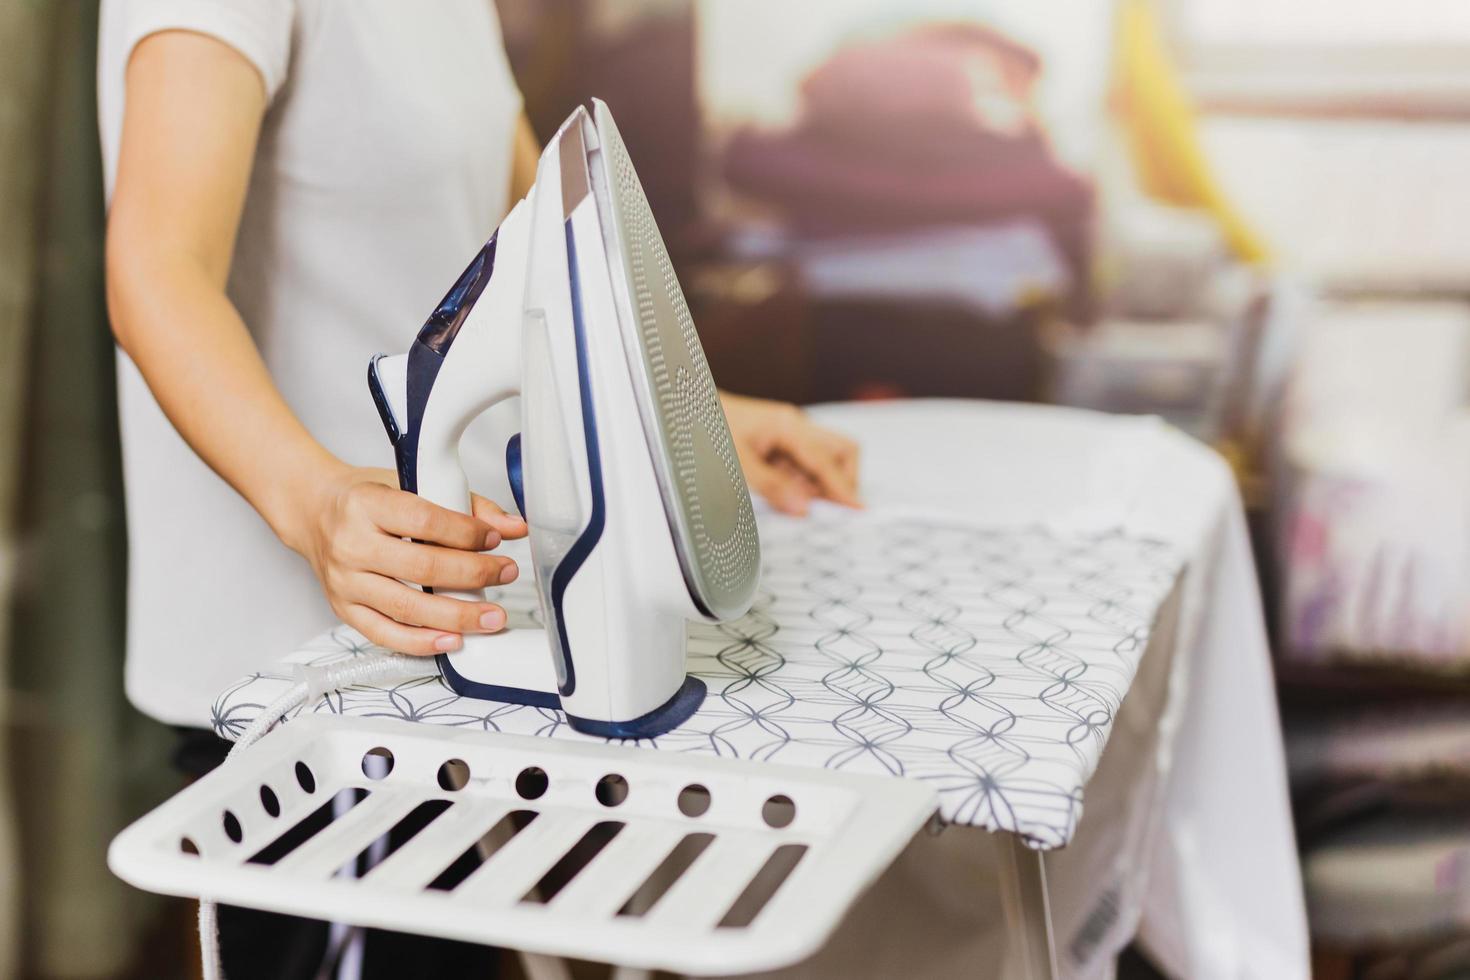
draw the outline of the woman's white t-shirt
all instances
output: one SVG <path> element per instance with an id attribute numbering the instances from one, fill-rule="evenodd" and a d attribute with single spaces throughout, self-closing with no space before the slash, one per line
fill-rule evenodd
<path id="1" fill-rule="evenodd" d="M 392 454 L 365 384 L 371 355 L 406 350 L 421 324 L 507 211 L 514 128 L 521 108 L 491 0 L 437 0 L 426 5 L 395 0 L 106 0 L 102 8 L 98 63 L 99 111 L 107 194 L 112 194 L 125 99 L 124 70 L 135 44 L 154 32 L 179 28 L 215 37 L 237 50 L 260 71 L 269 97 L 228 283 L 228 294 L 247 323 L 283 396 L 313 435 L 335 455 L 357 465 L 392 466 Z M 215 698 L 230 682 L 284 655 L 335 621 L 308 564 L 281 544 L 253 509 L 199 459 L 170 426 L 132 362 L 120 353 L 118 373 L 129 539 L 127 694 L 139 709 L 170 724 L 209 725 Z"/>

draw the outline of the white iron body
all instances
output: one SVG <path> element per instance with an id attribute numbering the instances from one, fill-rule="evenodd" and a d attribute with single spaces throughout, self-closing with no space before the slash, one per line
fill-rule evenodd
<path id="1" fill-rule="evenodd" d="M 506 472 L 530 529 L 530 543 L 546 629 L 514 629 L 491 635 L 466 635 L 463 650 L 439 657 L 443 678 L 461 695 L 563 708 L 575 729 L 609 737 L 651 737 L 679 724 L 703 701 L 703 684 L 686 676 L 686 622 L 714 618 L 696 598 L 676 546 L 668 503 L 661 492 L 655 453 L 668 450 L 651 439 L 646 405 L 640 406 L 636 372 L 644 369 L 635 301 L 614 263 L 622 261 L 607 195 L 607 165 L 593 118 L 579 107 L 542 154 L 533 191 L 518 203 L 421 332 L 410 354 L 376 358 L 369 373 L 374 395 L 396 448 L 402 485 L 441 506 L 469 513 L 470 493 L 459 457 L 459 442 L 469 424 L 500 401 L 520 396 L 522 428 L 518 440 L 506 433 Z M 480 602 L 478 593 L 448 593 Z"/>

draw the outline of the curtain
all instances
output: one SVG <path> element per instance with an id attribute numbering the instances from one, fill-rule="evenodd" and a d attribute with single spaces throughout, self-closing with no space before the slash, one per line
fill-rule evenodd
<path id="1" fill-rule="evenodd" d="M 106 321 L 102 274 L 103 211 L 95 102 L 96 4 L 24 0 L 0 4 L 0 215 L 0 453 L 0 502 L 15 560 L 4 667 L 11 705 L 1 759 L 19 839 L 8 837 L 0 815 L 0 846 L 13 852 L 0 858 L 0 924 L 0 976 L 115 977 L 140 957 L 141 941 L 164 905 L 114 879 L 105 867 L 105 846 L 122 826 L 177 788 L 167 763 L 169 732 L 127 706 L 122 689 L 125 547 L 114 381 L 114 349 Z"/>
<path id="2" fill-rule="evenodd" d="M 35 247 L 31 224 L 24 220 L 0 220 L 0 672 L 9 661 L 10 596 L 17 560 L 16 522 L 20 481 L 22 410 L 28 388 L 25 384 Z M 34 156 L 22 151 L 39 133 L 38 121 L 29 109 L 38 95 L 42 70 L 40 52 L 28 44 L 42 16 L 32 4 L 0 5 L 0 215 L 23 216 L 33 213 L 38 170 Z M 11 754 L 15 709 L 9 690 L 0 702 L 0 774 L 8 777 L 0 782 L 0 976 L 16 976 L 18 971 L 20 901 L 22 890 L 12 782 L 7 764 Z"/>

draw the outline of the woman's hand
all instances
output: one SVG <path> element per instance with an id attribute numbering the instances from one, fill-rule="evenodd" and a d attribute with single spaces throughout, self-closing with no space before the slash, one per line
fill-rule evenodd
<path id="1" fill-rule="evenodd" d="M 225 288 L 267 98 L 261 76 L 242 55 L 216 38 L 174 29 L 149 35 L 134 50 L 127 68 L 127 103 L 106 244 L 108 302 L 115 337 L 141 371 L 159 404 L 191 447 L 257 509 L 282 540 L 309 560 L 338 616 L 377 643 L 406 653 L 427 654 L 459 648 L 463 634 L 501 629 L 506 613 L 496 605 L 424 593 L 403 581 L 444 589 L 469 589 L 511 580 L 518 573 L 513 561 L 482 553 L 506 538 L 526 535 L 525 525 L 478 499 L 474 517 L 451 512 L 396 489 L 390 473 L 349 468 L 316 442 L 283 399 Z"/>
<path id="2" fill-rule="evenodd" d="M 856 443 L 844 436 L 816 425 L 798 408 L 792 404 L 721 393 L 721 398 L 741 464 L 750 487 L 783 513 L 805 516 L 813 499 L 824 498 L 855 508 L 863 506 L 857 494 L 859 449 Z"/>
<path id="3" fill-rule="evenodd" d="M 485 498 L 473 496 L 474 516 L 458 513 L 399 489 L 391 471 L 345 467 L 319 485 L 319 495 L 305 501 L 289 543 L 309 560 L 336 615 L 377 644 L 409 654 L 425 655 L 458 650 L 464 633 L 493 633 L 506 625 L 505 609 L 490 602 L 474 602 L 423 592 L 417 585 L 462 591 L 509 583 L 519 575 L 516 563 L 507 557 L 486 554 L 503 540 L 525 537 L 527 525 Z"/>

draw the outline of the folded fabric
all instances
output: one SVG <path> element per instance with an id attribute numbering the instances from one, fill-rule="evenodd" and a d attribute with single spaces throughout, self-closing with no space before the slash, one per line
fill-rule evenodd
<path id="1" fill-rule="evenodd" d="M 1310 714 L 1295 712 L 1287 718 L 1287 751 L 1291 783 L 1299 788 L 1324 784 L 1375 781 L 1405 783 L 1431 779 L 1470 780 L 1470 699 L 1455 698 L 1327 710 Z"/>
<path id="2" fill-rule="evenodd" d="M 1331 944 L 1357 947 L 1425 940 L 1470 927 L 1470 808 L 1419 812 L 1390 812 L 1348 827 L 1309 852 L 1303 860 L 1309 915 L 1314 938 Z"/>
<path id="3" fill-rule="evenodd" d="M 884 227 L 930 223 L 955 224 L 1029 216 L 1067 218 L 1091 207 L 1092 189 L 1086 181 L 1037 156 L 1024 161 L 987 166 L 982 158 L 960 165 L 936 165 L 915 160 L 907 167 L 844 149 L 817 133 L 802 131 L 778 135 L 747 130 L 735 134 L 725 152 L 725 175 L 733 186 L 779 205 L 797 224 Z"/>
<path id="4" fill-rule="evenodd" d="M 1308 333 L 1289 387 L 1281 445 L 1284 464 L 1279 501 L 1285 605 L 1282 618 L 1289 657 L 1303 661 L 1385 662 L 1436 672 L 1470 672 L 1470 452 L 1470 411 L 1464 407 L 1470 374 L 1470 315 L 1460 304 L 1362 302 L 1323 308 Z"/>
<path id="5" fill-rule="evenodd" d="M 1030 219 L 994 225 L 939 227 L 828 239 L 803 239 L 755 228 L 732 236 L 731 248 L 752 259 L 776 258 L 794 262 L 810 296 L 832 299 L 870 298 L 878 300 L 947 301 L 991 315 L 1002 315 L 1038 298 L 1063 296 L 1072 284 L 1067 268 L 1044 227 Z"/>

